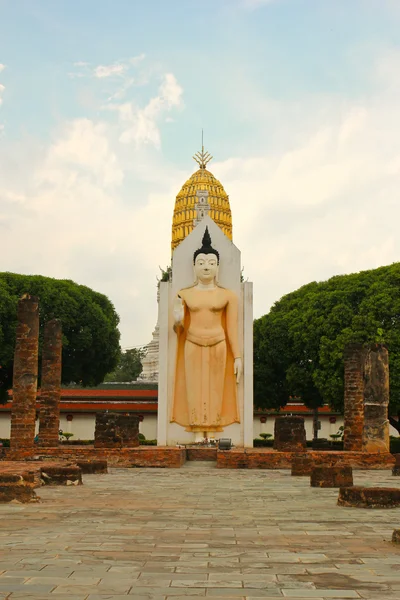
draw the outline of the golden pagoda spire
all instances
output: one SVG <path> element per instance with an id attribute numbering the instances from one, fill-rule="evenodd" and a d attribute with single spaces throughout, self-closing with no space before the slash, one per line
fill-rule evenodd
<path id="1" fill-rule="evenodd" d="M 232 218 L 229 200 L 228 196 L 222 185 L 206 167 L 208 163 L 213 158 L 208 152 L 204 150 L 203 131 L 202 132 L 202 150 L 193 157 L 200 167 L 183 185 L 176 198 L 173 216 L 172 229 L 172 239 L 171 243 L 172 251 L 188 236 L 197 224 L 197 206 L 200 198 L 207 198 L 208 209 L 207 213 L 229 239 L 232 240 Z"/>
<path id="2" fill-rule="evenodd" d="M 201 170 L 202 169 L 206 169 L 207 164 L 214 158 L 212 157 L 208 151 L 204 151 L 203 134 L 203 128 L 202 131 L 202 148 L 201 152 L 197 152 L 193 157 L 193 158 L 198 164 Z"/>

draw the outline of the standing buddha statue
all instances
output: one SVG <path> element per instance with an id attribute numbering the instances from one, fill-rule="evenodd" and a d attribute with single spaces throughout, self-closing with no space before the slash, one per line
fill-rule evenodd
<path id="1" fill-rule="evenodd" d="M 225 426 L 240 422 L 237 401 L 237 388 L 242 372 L 242 361 L 238 340 L 238 299 L 235 293 L 218 285 L 219 252 L 212 247 L 208 228 L 206 228 L 202 241 L 202 247 L 195 251 L 193 258 L 195 281 L 193 286 L 179 291 L 173 305 L 174 329 L 178 337 L 175 382 L 171 421 L 179 424 L 195 434 L 196 442 L 204 437 L 213 438 L 216 432 L 221 432 Z"/>

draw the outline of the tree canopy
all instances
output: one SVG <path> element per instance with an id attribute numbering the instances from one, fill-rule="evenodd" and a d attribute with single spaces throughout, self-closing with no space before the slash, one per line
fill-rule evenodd
<path id="1" fill-rule="evenodd" d="M 110 300 L 104 295 L 69 280 L 58 280 L 42 276 L 31 276 L 8 273 L 0 273 L 0 393 L 4 401 L 7 390 L 11 388 L 18 299 L 25 293 L 39 297 L 40 323 L 39 343 L 41 341 L 44 323 L 53 318 L 61 318 L 63 331 L 62 376 L 63 383 L 78 382 L 82 385 L 96 385 L 103 381 L 105 375 L 113 369 L 117 363 L 120 351 L 118 326 L 119 318 Z"/>
<path id="2" fill-rule="evenodd" d="M 116 368 L 111 372 L 107 374 L 104 380 L 106 382 L 130 382 L 135 381 L 142 371 L 142 358 L 145 356 L 146 352 L 143 348 L 133 348 L 121 353 Z"/>
<path id="3" fill-rule="evenodd" d="M 386 345 L 389 351 L 390 371 L 390 413 L 397 414 L 400 409 L 400 262 L 392 265 L 350 275 L 336 276 L 324 282 L 313 282 L 285 296 L 273 306 L 268 314 L 254 321 L 254 354 L 255 404 L 261 408 L 278 408 L 286 404 L 290 396 L 299 395 L 309 407 L 318 407 L 325 402 L 338 411 L 343 411 L 344 391 L 343 349 L 349 343 L 381 343 Z"/>

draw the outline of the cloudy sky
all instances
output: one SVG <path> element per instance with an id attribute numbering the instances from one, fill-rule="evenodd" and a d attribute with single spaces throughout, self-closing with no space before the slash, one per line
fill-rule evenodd
<path id="1" fill-rule="evenodd" d="M 156 318 L 156 279 L 160 266 L 169 265 L 172 212 L 176 193 L 197 167 L 190 157 L 200 148 L 202 126 L 207 149 L 216 157 L 209 168 L 223 184 L 231 200 L 235 244 L 240 248 L 246 277 L 255 282 L 254 316 L 263 315 L 278 298 L 306 283 L 399 261 L 400 249 L 400 0 L 74 0 L 0 0 L 0 218 L 1 270 L 71 279 L 109 295 L 120 316 L 123 348 L 148 343 Z"/>

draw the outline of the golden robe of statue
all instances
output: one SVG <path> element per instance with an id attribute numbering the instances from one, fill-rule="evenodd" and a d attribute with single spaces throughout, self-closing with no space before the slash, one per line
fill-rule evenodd
<path id="1" fill-rule="evenodd" d="M 238 302 L 236 294 L 232 291 L 218 286 L 202 289 L 195 286 L 180 291 L 178 297 L 183 301 L 184 318 L 180 325 L 174 328 L 178 336 L 178 341 L 173 408 L 171 420 L 185 427 L 187 431 L 198 432 L 208 432 L 223 431 L 223 427 L 239 421 L 234 363 L 240 356 L 238 341 Z"/>

